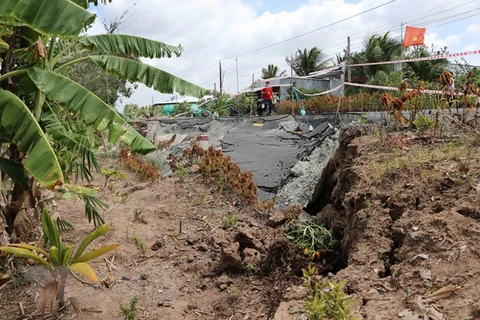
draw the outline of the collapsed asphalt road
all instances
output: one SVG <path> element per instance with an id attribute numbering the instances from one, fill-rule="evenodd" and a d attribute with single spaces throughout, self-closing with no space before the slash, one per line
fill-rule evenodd
<path id="1" fill-rule="evenodd" d="M 219 148 L 244 170 L 252 172 L 254 181 L 258 188 L 258 197 L 262 199 L 277 198 L 277 207 L 283 207 L 297 204 L 303 207 L 308 204 L 325 167 L 337 145 L 338 131 L 332 124 L 335 118 L 327 115 L 313 119 L 308 123 L 301 119 L 296 119 L 289 115 L 256 117 L 238 119 L 225 119 L 215 120 L 204 118 L 170 119 L 152 120 L 143 123 L 143 133 L 158 146 L 159 150 L 148 156 L 164 161 L 169 153 L 180 154 L 181 150 L 189 147 L 192 140 L 196 140 L 200 134 L 207 134 L 209 138 L 209 144 L 215 148 Z M 309 130 L 310 123 L 315 129 Z"/>

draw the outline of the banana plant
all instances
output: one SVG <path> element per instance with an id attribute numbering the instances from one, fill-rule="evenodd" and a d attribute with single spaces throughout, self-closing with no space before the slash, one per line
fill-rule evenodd
<path id="1" fill-rule="evenodd" d="M 83 239 L 76 251 L 73 250 L 72 246 L 63 243 L 59 233 L 58 227 L 53 222 L 51 217 L 47 210 L 43 210 L 41 216 L 43 231 L 50 248 L 45 250 L 42 248 L 25 243 L 11 244 L 0 247 L 0 251 L 9 253 L 16 257 L 20 257 L 30 259 L 39 263 L 48 269 L 51 273 L 54 279 L 54 287 L 58 289 L 56 295 L 60 309 L 65 305 L 65 287 L 68 275 L 72 272 L 80 275 L 96 283 L 100 282 L 95 272 L 88 262 L 103 255 L 117 248 L 117 245 L 110 245 L 101 247 L 93 250 L 87 253 L 85 251 L 92 241 L 105 234 L 111 229 L 107 224 L 100 226 Z"/>
<path id="2" fill-rule="evenodd" d="M 155 146 L 134 130 L 118 112 L 87 89 L 67 77 L 70 66 L 87 60 L 117 76 L 131 82 L 139 82 L 162 93 L 178 93 L 183 95 L 202 96 L 206 90 L 167 72 L 141 62 L 139 58 L 168 58 L 181 56 L 183 48 L 140 37 L 116 34 L 84 35 L 83 31 L 94 22 L 96 16 L 87 10 L 89 4 L 107 3 L 106 0 L 2 0 L 0 10 L 0 61 L 2 61 L 0 73 L 0 144 L 9 145 L 9 150 L 0 156 L 10 160 L 45 187 L 51 189 L 63 184 L 72 172 L 79 172 L 78 176 L 88 179 L 93 169 L 99 169 L 93 154 L 97 143 L 82 133 L 87 131 L 96 136 L 107 135 L 111 143 L 123 142 L 133 152 L 144 154 L 154 151 Z M 9 225 L 14 225 L 15 216 L 23 202 L 21 192 L 14 192 L 6 218 Z M 93 54 L 79 56 L 76 52 L 90 50 Z M 82 122 L 88 129 L 78 125 L 69 124 Z"/>

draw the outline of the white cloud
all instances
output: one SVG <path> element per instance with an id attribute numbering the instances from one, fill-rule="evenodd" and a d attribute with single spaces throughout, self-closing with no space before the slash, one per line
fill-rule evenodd
<path id="1" fill-rule="evenodd" d="M 105 6 L 95 7 L 99 17 L 90 34 L 102 33 L 101 20 L 112 20 L 131 8 L 124 29 L 119 32 L 145 37 L 176 45 L 181 43 L 185 50 L 180 58 L 155 60 L 148 63 L 207 88 L 212 89 L 215 81 L 218 88 L 218 61 L 222 59 L 222 66 L 225 73 L 225 89 L 233 94 L 237 91 L 235 59 L 226 59 L 245 53 L 249 53 L 238 57 L 240 90 L 249 85 L 253 74 L 258 78 L 263 67 L 270 63 L 278 65 L 280 70 L 289 69 L 284 58 L 293 54 L 299 49 L 317 46 L 332 58 L 346 47 L 346 38 L 350 35 L 352 51 L 361 49 L 363 40 L 370 35 L 390 31 L 392 36 L 400 37 L 400 23 L 427 28 L 426 44 L 435 43 L 436 47 L 448 46 L 449 52 L 455 52 L 480 42 L 480 33 L 475 31 L 479 24 L 472 24 L 476 17 L 447 24 L 445 23 L 472 15 L 471 10 L 476 8 L 476 4 L 469 0 L 447 0 L 429 1 L 403 0 L 394 2 L 375 10 L 287 42 L 254 53 L 249 52 L 328 25 L 387 2 L 386 0 L 363 0 L 353 3 L 343 0 L 311 0 L 299 5 L 295 11 L 282 10 L 281 1 L 272 1 L 275 10 L 257 13 L 262 6 L 261 0 L 201 0 L 180 0 L 176 1 L 158 0 L 138 0 L 134 6 L 131 0 L 116 0 Z M 125 101 L 143 105 L 151 103 L 152 98 L 166 100 L 167 96 L 160 95 L 141 85 L 132 98 Z"/>
<path id="2" fill-rule="evenodd" d="M 467 27 L 466 32 L 467 34 L 471 34 L 472 35 L 480 33 L 480 24 L 472 24 Z"/>

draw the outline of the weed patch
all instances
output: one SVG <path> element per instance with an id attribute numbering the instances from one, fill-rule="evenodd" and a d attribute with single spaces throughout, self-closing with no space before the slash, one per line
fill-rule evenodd
<path id="1" fill-rule="evenodd" d="M 120 153 L 120 159 L 122 164 L 130 170 L 137 174 L 140 180 L 155 180 L 161 177 L 161 176 L 158 170 L 155 166 L 144 161 L 139 158 L 138 154 L 131 153 L 129 149 L 122 149 Z"/>

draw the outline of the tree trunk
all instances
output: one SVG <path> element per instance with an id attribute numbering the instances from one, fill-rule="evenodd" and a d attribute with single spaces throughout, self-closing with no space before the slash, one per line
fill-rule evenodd
<path id="1" fill-rule="evenodd" d="M 58 289 L 57 294 L 57 302 L 58 300 L 59 309 L 62 309 L 65 305 L 65 288 L 68 275 L 70 271 L 69 270 L 65 268 L 65 270 L 62 270 L 59 281 Z"/>

